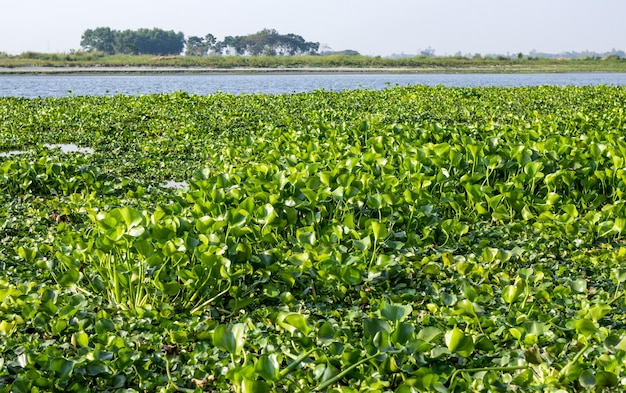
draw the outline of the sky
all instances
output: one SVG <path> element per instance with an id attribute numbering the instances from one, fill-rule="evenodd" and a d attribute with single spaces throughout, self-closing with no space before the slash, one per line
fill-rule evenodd
<path id="1" fill-rule="evenodd" d="M 613 50 L 626 50 L 626 0 L 290 0 L 118 0 L 96 1 L 72 0 L 3 0 L 0 28 L 0 52 L 19 54 L 27 51 L 64 53 L 80 49 L 81 36 L 85 30 L 103 26 L 118 30 L 146 28 L 157 28 L 183 33 L 185 37 L 212 34 L 222 41 L 223 37 L 252 34 L 265 28 L 275 29 L 282 34 L 298 34 L 308 41 L 319 42 L 322 48 L 339 51 L 349 49 L 368 55 L 416 54 L 427 49 L 435 50 L 435 55 L 474 54 L 511 54 L 536 52 L 551 53 L 593 51 L 601 53 Z"/>

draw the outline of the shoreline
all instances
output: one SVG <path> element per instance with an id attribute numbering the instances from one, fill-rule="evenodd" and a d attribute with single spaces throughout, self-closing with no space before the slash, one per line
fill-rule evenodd
<path id="1" fill-rule="evenodd" d="M 565 69 L 561 67 L 505 67 L 501 66 L 483 67 L 355 67 L 325 67 L 263 68 L 243 67 L 225 68 L 203 67 L 133 66 L 86 66 L 68 67 L 32 66 L 4 67 L 0 66 L 0 75 L 35 75 L 39 74 L 70 75 L 143 74 L 210 74 L 214 75 L 227 74 L 355 74 L 482 74 L 489 73 L 493 74 L 556 73 L 620 73 L 620 71 L 587 71 L 571 69 Z"/>

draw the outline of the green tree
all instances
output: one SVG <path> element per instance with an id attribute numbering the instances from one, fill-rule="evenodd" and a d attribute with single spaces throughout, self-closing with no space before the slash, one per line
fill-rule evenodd
<path id="1" fill-rule="evenodd" d="M 115 53 L 115 31 L 114 31 L 107 27 L 99 27 L 95 29 L 87 29 L 82 35 L 80 44 L 82 48 L 88 51 L 100 51 L 109 54 Z"/>
<path id="2" fill-rule="evenodd" d="M 186 41 L 186 45 L 185 54 L 188 56 L 204 56 L 204 39 L 200 37 L 194 36 L 189 36 Z"/>
<path id="3" fill-rule="evenodd" d="M 192 36 L 188 37 L 186 41 L 185 54 L 189 56 L 203 56 L 207 55 L 211 51 L 215 51 L 217 40 L 212 34 L 208 34 L 204 37 Z"/>
<path id="4" fill-rule="evenodd" d="M 204 41 L 206 46 L 206 52 L 208 53 L 212 51 L 216 51 L 216 47 L 217 41 L 216 37 L 209 33 L 204 37 Z"/>
<path id="5" fill-rule="evenodd" d="M 238 55 L 250 55 L 254 56 L 261 55 L 295 55 L 316 53 L 319 49 L 319 43 L 305 41 L 303 37 L 293 34 L 281 35 L 274 29 L 264 29 L 256 33 L 245 36 L 229 36 L 225 37 L 224 41 L 215 45 L 220 51 L 225 51 L 227 54 L 233 52 Z"/>
<path id="6" fill-rule="evenodd" d="M 181 53 L 185 44 L 184 36 L 182 32 L 166 31 L 156 28 L 150 29 L 128 30 L 121 31 L 113 30 L 107 27 L 100 27 L 93 30 L 88 29 L 84 33 L 81 40 L 81 46 L 88 51 L 92 50 L 96 50 L 111 54 L 115 53 L 126 54 L 176 55 Z"/>

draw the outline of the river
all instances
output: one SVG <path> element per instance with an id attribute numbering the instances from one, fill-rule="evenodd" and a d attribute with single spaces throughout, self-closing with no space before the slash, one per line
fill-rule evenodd
<path id="1" fill-rule="evenodd" d="M 284 94 L 304 92 L 320 89 L 331 91 L 337 91 L 355 89 L 382 89 L 397 85 L 441 85 L 449 87 L 470 87 L 493 86 L 510 87 L 548 85 L 574 85 L 578 86 L 591 85 L 626 85 L 626 73 L 554 73 L 520 74 L 364 74 L 357 73 L 341 74 L 334 73 L 325 74 L 182 74 L 64 75 L 47 74 L 37 75 L 0 75 L 0 97 L 23 97 L 27 98 L 81 96 L 85 95 L 100 96 L 121 94 L 138 95 L 183 91 L 191 94 L 206 95 L 218 92 L 237 94 Z"/>

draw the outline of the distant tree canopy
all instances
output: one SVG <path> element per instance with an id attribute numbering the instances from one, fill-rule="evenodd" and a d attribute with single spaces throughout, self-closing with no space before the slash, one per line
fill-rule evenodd
<path id="1" fill-rule="evenodd" d="M 317 52 L 319 48 L 319 43 L 305 41 L 303 37 L 298 35 L 292 34 L 281 35 L 275 29 L 265 29 L 256 33 L 244 36 L 226 36 L 222 42 L 217 43 L 216 48 L 220 53 L 243 55 L 251 55 L 255 56 L 260 55 L 274 56 L 279 55 L 289 55 L 312 54 Z"/>
<path id="2" fill-rule="evenodd" d="M 217 39 L 211 34 L 207 34 L 205 37 L 191 36 L 187 38 L 186 43 L 186 47 L 185 54 L 189 56 L 202 56 L 206 55 L 212 51 L 216 50 Z"/>
<path id="3" fill-rule="evenodd" d="M 109 54 L 151 54 L 164 56 L 167 55 L 177 55 L 181 53 L 185 45 L 184 33 L 171 31 L 166 31 L 156 28 L 150 29 L 128 30 L 120 31 L 111 29 L 107 27 L 99 27 L 95 29 L 89 29 L 84 32 L 81 38 L 81 47 L 89 51 L 94 50 L 103 52 Z"/>
<path id="4" fill-rule="evenodd" d="M 203 37 L 191 36 L 186 39 L 183 34 L 159 29 L 146 29 L 118 31 L 105 27 L 99 27 L 95 29 L 88 29 L 83 33 L 80 44 L 82 48 L 88 51 L 99 51 L 109 54 L 142 54 L 165 55 L 179 55 L 183 50 L 187 56 L 204 56 L 210 54 L 225 55 L 278 56 L 313 54 L 318 52 L 320 43 L 315 42 L 307 42 L 302 36 L 294 34 L 279 34 L 275 29 L 265 29 L 253 34 L 242 36 L 226 36 L 223 41 L 219 41 L 211 33 Z"/>

